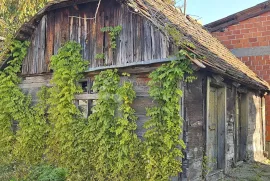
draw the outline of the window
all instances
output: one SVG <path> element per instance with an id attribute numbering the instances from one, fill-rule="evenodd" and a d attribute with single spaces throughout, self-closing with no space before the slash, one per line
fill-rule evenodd
<path id="1" fill-rule="evenodd" d="M 93 82 L 90 77 L 87 79 L 81 80 L 79 83 L 81 86 L 83 90 L 83 93 L 75 96 L 75 103 L 78 108 L 83 114 L 83 115 L 86 119 L 91 113 L 91 110 L 93 106 L 94 100 L 98 99 L 97 98 L 97 94 L 94 94 L 91 89 L 92 87 Z"/>

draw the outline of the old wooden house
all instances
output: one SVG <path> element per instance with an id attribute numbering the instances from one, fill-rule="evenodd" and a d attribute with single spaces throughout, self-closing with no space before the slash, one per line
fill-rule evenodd
<path id="1" fill-rule="evenodd" d="M 22 26 L 17 34 L 17 40 L 30 40 L 31 44 L 21 69 L 21 76 L 23 80 L 20 86 L 26 92 L 31 93 L 36 102 L 36 93 L 42 85 L 48 85 L 53 72 L 50 69 L 50 57 L 56 53 L 63 43 L 71 40 L 80 43 L 83 48 L 82 54 L 84 59 L 89 60 L 89 68 L 82 83 L 85 93 L 77 96 L 79 106 L 87 106 L 86 102 L 91 101 L 97 97 L 89 91 L 93 76 L 103 69 L 116 68 L 123 72 L 131 73 L 130 81 L 134 84 L 137 96 L 133 105 L 139 118 L 137 134 L 141 137 L 144 133 L 143 124 L 147 118 L 145 108 L 150 106 L 154 103 L 149 96 L 147 83 L 149 79 L 147 75 L 161 64 L 173 60 L 176 47 L 164 30 L 167 24 L 175 25 L 185 41 L 190 42 L 195 45 L 194 53 L 206 57 L 201 60 L 192 60 L 197 79 L 191 83 L 182 83 L 184 94 L 182 101 L 182 114 L 184 118 L 183 139 L 188 147 L 184 150 L 183 167 L 183 173 L 179 173 L 179 180 L 202 180 L 203 164 L 206 157 L 211 160 L 208 164 L 210 169 L 207 176 L 207 180 L 215 180 L 241 161 L 263 159 L 265 125 L 264 98 L 270 87 L 267 82 L 261 79 L 199 24 L 191 18 L 187 17 L 178 9 L 162 0 L 78 0 L 59 0 L 51 2 L 27 23 Z M 108 33 L 100 31 L 102 27 L 115 26 L 122 25 L 122 30 L 116 41 L 117 47 L 114 52 L 109 45 L 109 37 Z M 104 60 L 95 59 L 97 54 L 104 54 Z M 7 62 L 0 67 L 4 68 Z"/>

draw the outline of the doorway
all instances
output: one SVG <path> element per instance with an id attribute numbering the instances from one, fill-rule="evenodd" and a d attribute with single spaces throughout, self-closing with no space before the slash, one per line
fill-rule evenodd
<path id="1" fill-rule="evenodd" d="M 248 107 L 247 100 L 247 95 L 244 93 L 237 92 L 236 99 L 236 109 L 235 128 L 235 138 L 234 142 L 235 148 L 235 160 L 236 164 L 237 162 L 245 160 L 246 156 L 246 151 L 247 131 L 247 118 L 248 120 L 247 113 L 247 105 Z"/>

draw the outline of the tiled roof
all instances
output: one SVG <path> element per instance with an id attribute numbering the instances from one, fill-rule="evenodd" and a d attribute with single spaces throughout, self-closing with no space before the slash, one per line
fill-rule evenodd
<path id="1" fill-rule="evenodd" d="M 214 37 L 198 23 L 194 20 L 185 16 L 180 10 L 162 0 L 119 0 L 120 2 L 125 4 L 130 7 L 130 9 L 146 18 L 162 30 L 165 26 L 169 24 L 175 27 L 184 35 L 184 39 L 193 43 L 196 47 L 195 52 L 200 55 L 207 57 L 201 62 L 206 65 L 208 70 L 218 73 L 255 89 L 268 90 L 270 87 L 268 83 L 259 77 L 242 62 L 236 57 Z M 69 0 L 51 1 L 47 6 L 40 11 L 36 16 L 32 18 L 30 22 L 23 25 L 17 35 L 17 39 L 24 39 L 23 31 L 30 30 L 34 27 L 45 13 L 50 10 L 74 4 L 74 1 Z M 77 0 L 76 3 L 80 3 L 93 1 L 95 0 Z"/>
<path id="2" fill-rule="evenodd" d="M 206 30 L 198 23 L 194 20 L 190 18 L 186 18 L 184 14 L 173 6 L 166 3 L 162 0 L 127 0 L 127 4 L 146 16 L 149 20 L 158 25 L 163 26 L 167 23 L 170 23 L 174 25 L 185 35 L 185 39 L 193 43 L 196 47 L 195 51 L 201 55 L 206 56 L 206 59 L 201 61 L 209 68 L 213 71 L 227 76 L 234 80 L 237 80 L 247 85 L 254 85 L 262 88 L 269 89 L 270 85 L 251 70 L 242 62 L 236 57 L 224 46 Z"/>

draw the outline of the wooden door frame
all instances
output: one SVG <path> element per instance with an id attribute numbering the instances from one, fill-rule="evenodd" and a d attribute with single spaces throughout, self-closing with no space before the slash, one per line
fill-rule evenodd
<path id="1" fill-rule="evenodd" d="M 218 82 L 213 79 L 209 77 L 207 77 L 207 95 L 206 100 L 207 98 L 206 105 L 206 152 L 206 156 L 208 156 L 209 149 L 208 149 L 207 145 L 209 138 L 209 131 L 208 133 L 209 125 L 209 113 L 210 105 L 209 101 L 210 95 L 210 88 L 213 87 L 218 88 L 222 96 L 220 102 L 221 102 L 218 106 L 218 121 L 224 123 L 222 124 L 218 124 L 218 130 L 222 129 L 223 131 L 223 136 L 218 138 L 218 143 L 222 143 L 221 148 L 218 149 L 218 169 L 216 170 L 222 170 L 227 171 L 225 170 L 227 166 L 226 161 L 226 152 L 227 148 L 226 143 L 226 135 L 227 131 L 226 122 L 227 102 L 226 104 L 227 94 L 227 89 L 226 84 L 222 82 Z M 219 157 L 219 156 L 220 154 L 223 154 Z"/>

